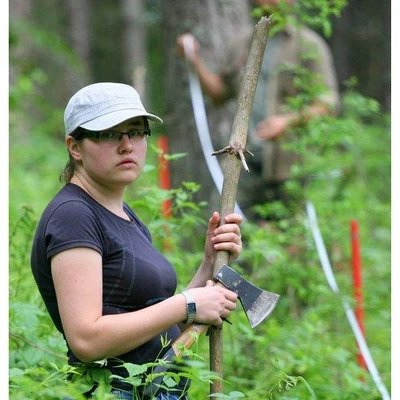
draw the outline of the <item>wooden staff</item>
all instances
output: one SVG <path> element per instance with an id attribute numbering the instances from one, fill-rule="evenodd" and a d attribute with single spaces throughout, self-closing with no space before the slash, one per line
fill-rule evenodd
<path id="1" fill-rule="evenodd" d="M 243 77 L 240 86 L 236 110 L 229 145 L 219 151 L 214 152 L 213 155 L 227 153 L 227 161 L 224 172 L 224 179 L 221 197 L 221 206 L 220 208 L 221 224 L 224 220 L 225 216 L 233 212 L 235 204 L 242 163 L 247 172 L 249 172 L 245 159 L 245 153 L 251 154 L 246 148 L 246 144 L 249 120 L 256 87 L 262 62 L 271 22 L 270 18 L 262 17 L 255 27 L 247 60 Z M 222 381 L 223 373 L 223 346 L 222 329 L 210 329 L 210 366 L 211 370 L 217 373 L 221 379 L 213 382 L 210 389 L 211 393 L 223 393 Z M 225 251 L 218 251 L 213 268 L 214 276 L 223 264 L 228 264 L 229 258 L 229 252 Z"/>

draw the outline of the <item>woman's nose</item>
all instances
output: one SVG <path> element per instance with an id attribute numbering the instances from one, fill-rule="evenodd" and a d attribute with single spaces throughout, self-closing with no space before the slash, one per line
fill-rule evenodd
<path id="1" fill-rule="evenodd" d="M 119 144 L 119 147 L 121 150 L 131 152 L 133 147 L 132 142 L 128 135 L 127 134 L 123 134 L 121 140 Z"/>

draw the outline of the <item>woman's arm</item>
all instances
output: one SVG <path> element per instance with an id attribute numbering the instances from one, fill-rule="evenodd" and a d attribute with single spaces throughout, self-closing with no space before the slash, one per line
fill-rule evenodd
<path id="1" fill-rule="evenodd" d="M 66 338 L 72 351 L 81 361 L 86 362 L 111 357 L 115 357 L 132 350 L 165 331 L 172 326 L 186 320 L 187 314 L 185 297 L 181 294 L 175 295 L 157 304 L 138 311 L 113 315 L 102 315 L 102 262 L 101 255 L 93 249 L 85 248 L 76 248 L 61 252 L 53 257 L 51 263 L 54 282 L 59 310 Z M 206 287 L 192 288 L 191 292 L 197 307 L 196 322 L 215 325 L 222 325 L 222 318 L 227 318 L 236 305 L 237 298 L 236 294 L 224 288 L 218 287 L 209 282 Z"/>

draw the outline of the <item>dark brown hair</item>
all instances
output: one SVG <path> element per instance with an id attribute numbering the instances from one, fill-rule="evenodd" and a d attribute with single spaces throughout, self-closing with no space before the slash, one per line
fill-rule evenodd
<path id="1" fill-rule="evenodd" d="M 75 160 L 68 151 L 68 154 L 69 158 L 62 172 L 59 177 L 60 182 L 62 182 L 69 183 L 72 178 L 74 174 L 76 165 L 76 161 Z M 82 140 L 82 135 L 84 131 L 82 128 L 78 127 L 75 131 L 70 134 L 74 139 L 75 141 L 79 141 Z"/>

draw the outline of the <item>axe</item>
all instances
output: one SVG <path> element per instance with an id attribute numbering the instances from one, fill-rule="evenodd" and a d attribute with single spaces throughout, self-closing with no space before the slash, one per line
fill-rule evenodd
<path id="1" fill-rule="evenodd" d="M 246 148 L 247 132 L 250 114 L 268 35 L 271 19 L 263 16 L 255 26 L 238 97 L 237 106 L 232 128 L 232 132 L 229 145 L 223 149 L 212 154 L 216 155 L 226 153 L 228 157 L 224 173 L 224 179 L 221 197 L 221 223 L 226 215 L 234 211 L 237 189 L 242 165 L 249 172 L 245 159 L 245 154 L 250 153 Z M 271 313 L 275 306 L 279 296 L 275 294 L 266 292 L 249 283 L 232 269 L 228 267 L 229 253 L 225 251 L 218 251 L 213 267 L 214 277 L 218 284 L 224 285 L 237 293 L 252 327 L 256 326 L 261 322 Z M 183 348 L 189 349 L 198 336 L 208 330 L 209 326 L 200 324 L 191 324 L 178 338 L 172 345 L 171 349 L 164 356 L 164 361 L 172 361 L 177 357 L 182 355 Z M 222 329 L 210 329 L 210 368 L 222 378 Z M 168 368 L 168 363 L 167 366 L 158 365 L 153 372 L 156 378 L 145 390 L 145 396 L 154 396 L 163 380 L 163 374 Z M 211 388 L 211 393 L 222 393 L 222 379 L 212 383 Z"/>
<path id="2" fill-rule="evenodd" d="M 244 311 L 252 328 L 257 326 L 273 312 L 279 298 L 279 295 L 264 290 L 252 284 L 228 265 L 223 265 L 217 272 L 213 278 L 217 285 L 222 285 L 237 294 Z M 145 393 L 146 398 L 153 398 L 157 392 L 162 383 L 164 374 L 169 368 L 171 363 L 178 357 L 183 357 L 185 349 L 189 349 L 195 342 L 199 336 L 207 331 L 210 326 L 204 324 L 194 323 L 187 328 L 174 342 L 171 347 L 162 358 L 162 362 L 154 369 L 152 373 L 155 377 L 151 384 L 146 386 Z"/>

